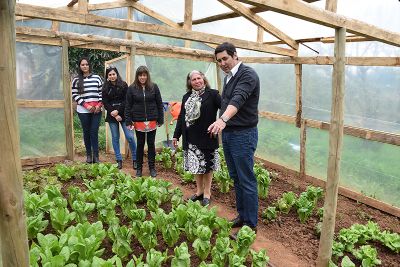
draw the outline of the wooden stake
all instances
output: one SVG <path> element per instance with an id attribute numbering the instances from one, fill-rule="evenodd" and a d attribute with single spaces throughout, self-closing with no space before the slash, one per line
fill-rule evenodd
<path id="1" fill-rule="evenodd" d="M 302 65 L 300 64 L 295 64 L 296 87 L 296 127 L 300 128 L 301 124 L 302 114 Z"/>
<path id="2" fill-rule="evenodd" d="M 300 134 L 300 179 L 302 180 L 305 178 L 306 174 L 306 133 L 307 129 L 306 125 L 306 121 L 302 119 L 301 121 Z"/>
<path id="3" fill-rule="evenodd" d="M 0 152 L 0 231 L 2 267 L 29 267 L 28 242 L 23 200 L 23 192 L 20 153 L 19 130 L 16 101 L 16 55 L 15 51 L 16 47 L 15 32 L 15 0 L 5 0 L 0 2 L 0 46 L 2 53 L 0 60 L 0 102 Z"/>
<path id="4" fill-rule="evenodd" d="M 67 159 L 72 160 L 74 159 L 74 144 L 73 123 L 73 112 L 71 94 L 71 87 L 69 69 L 68 51 L 69 43 L 66 39 L 62 39 L 62 60 L 63 82 L 64 104 L 64 120 L 65 130 Z"/>
<path id="5" fill-rule="evenodd" d="M 332 254 L 332 248 L 335 225 L 335 221 L 340 173 L 340 164 L 343 135 L 344 100 L 345 80 L 345 46 L 346 28 L 339 28 L 335 30 L 335 61 L 333 66 L 332 89 L 332 102 L 331 121 L 329 143 L 329 150 L 328 167 L 326 189 L 324 207 L 324 214 L 317 261 L 317 267 L 327 267 Z"/>

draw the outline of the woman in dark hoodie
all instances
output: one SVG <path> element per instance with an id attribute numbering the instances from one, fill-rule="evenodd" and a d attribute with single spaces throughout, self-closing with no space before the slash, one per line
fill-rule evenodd
<path id="1" fill-rule="evenodd" d="M 125 114 L 126 124 L 129 129 L 135 129 L 137 140 L 137 166 L 136 177 L 142 177 L 142 171 L 144 148 L 145 142 L 147 138 L 148 154 L 148 163 L 151 177 L 156 177 L 157 173 L 155 167 L 155 144 L 156 128 L 162 125 L 164 121 L 163 105 L 160 91 L 157 85 L 151 81 L 150 73 L 146 66 L 139 66 L 136 71 L 134 83 L 129 86 L 126 101 Z"/>

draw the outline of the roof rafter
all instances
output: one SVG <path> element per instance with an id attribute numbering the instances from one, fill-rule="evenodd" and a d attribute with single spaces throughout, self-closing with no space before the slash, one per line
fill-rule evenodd
<path id="1" fill-rule="evenodd" d="M 164 36 L 187 40 L 218 44 L 227 41 L 235 44 L 237 47 L 256 51 L 289 56 L 293 56 L 297 55 L 297 51 L 295 50 L 268 45 L 260 43 L 222 36 L 194 31 L 189 31 L 177 28 L 153 24 L 130 21 L 126 19 L 118 19 L 90 14 L 83 14 L 66 10 L 52 8 L 40 7 L 24 4 L 16 4 L 16 15 L 73 23 L 82 24 L 101 27 L 120 30 Z"/>
<path id="2" fill-rule="evenodd" d="M 212 22 L 220 20 L 228 19 L 233 18 L 240 17 L 240 15 L 235 12 L 225 12 L 227 13 L 223 13 L 206 17 L 195 20 L 193 20 L 192 24 L 194 25 Z M 267 11 L 270 9 L 263 7 L 250 7 L 250 10 L 255 13 L 259 13 L 262 12 Z M 321 0 L 303 0 L 306 2 L 310 3 L 319 1 Z M 177 24 L 182 25 L 183 25 L 184 22 L 180 22 Z"/>
<path id="3" fill-rule="evenodd" d="M 280 30 L 273 25 L 268 22 L 260 16 L 253 12 L 248 8 L 241 4 L 233 0 L 218 0 L 218 1 L 234 11 L 244 17 L 258 26 L 262 27 L 263 29 L 282 41 L 294 49 L 298 50 L 298 43 L 290 37 Z"/>
<path id="4" fill-rule="evenodd" d="M 353 19 L 348 18 L 344 16 L 338 15 L 335 13 L 323 10 L 297 0 L 287 0 L 283 1 L 279 0 L 235 0 L 237 1 L 265 8 L 269 8 L 273 11 L 322 25 L 333 28 L 344 27 L 349 32 L 355 34 L 372 38 L 372 39 L 396 46 L 400 46 L 400 34 L 382 29 L 378 27 Z"/>

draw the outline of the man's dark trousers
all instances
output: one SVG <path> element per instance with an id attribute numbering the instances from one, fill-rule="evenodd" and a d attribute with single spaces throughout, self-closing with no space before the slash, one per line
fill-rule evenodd
<path id="1" fill-rule="evenodd" d="M 234 181 L 236 196 L 236 201 L 237 211 L 240 217 L 246 225 L 253 227 L 257 227 L 258 211 L 258 200 L 257 181 L 253 170 L 254 162 L 254 154 L 257 146 L 258 138 L 258 131 L 257 127 L 253 127 L 235 131 L 222 131 L 222 140 L 225 158 L 230 176 Z"/>

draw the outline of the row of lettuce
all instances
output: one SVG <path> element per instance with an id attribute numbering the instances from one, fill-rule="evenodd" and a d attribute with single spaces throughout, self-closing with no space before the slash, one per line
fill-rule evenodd
<path id="1" fill-rule="evenodd" d="M 231 223 L 225 219 L 217 216 L 215 208 L 202 207 L 198 202 L 183 202 L 180 188 L 171 188 L 171 183 L 164 180 L 145 177 L 134 179 L 117 169 L 115 165 L 107 164 L 95 164 L 91 165 L 81 164 L 68 166 L 60 164 L 55 167 L 26 172 L 24 176 L 25 196 L 28 235 L 30 244 L 30 266 L 104 267 L 113 266 L 149 266 L 192 266 L 193 260 L 200 262 L 200 266 L 266 266 L 269 260 L 265 250 L 255 251 L 250 248 L 255 239 L 255 232 L 248 227 L 241 228 L 235 241 L 229 238 Z M 107 242 L 112 244 L 111 252 L 107 252 L 104 246 Z"/>
<path id="2" fill-rule="evenodd" d="M 398 254 L 400 251 L 400 235 L 386 230 L 381 232 L 378 225 L 373 222 L 369 222 L 365 225 L 355 224 L 348 229 L 341 229 L 335 237 L 332 250 L 334 250 L 330 266 L 336 266 L 335 262 L 348 267 L 357 266 L 350 258 L 351 257 L 359 261 L 362 266 L 373 266 L 380 265 L 381 261 L 378 257 L 377 249 L 372 244 L 379 243 L 386 247 L 392 252 Z M 319 187 L 308 186 L 305 191 L 298 195 L 291 191 L 285 192 L 262 212 L 262 217 L 266 223 L 272 222 L 278 219 L 280 214 L 288 214 L 293 208 L 297 212 L 300 223 L 306 223 L 311 216 L 315 215 L 319 218 L 319 222 L 315 226 L 316 233 L 319 237 L 321 231 L 323 215 L 323 208 L 318 208 L 318 201 L 323 198 L 323 189 Z M 183 153 L 181 149 L 174 151 L 169 148 L 163 148 L 161 152 L 157 155 L 157 161 L 161 162 L 166 169 L 170 169 L 174 168 L 181 178 L 183 183 L 187 183 L 194 182 L 194 176 L 184 170 L 183 161 Z M 222 148 L 218 148 L 221 160 L 221 167 L 219 171 L 214 172 L 213 177 L 221 193 L 228 193 L 233 185 L 233 181 L 229 176 L 228 170 L 225 162 Z M 263 200 L 267 199 L 270 185 L 272 180 L 269 172 L 261 164 L 255 163 L 254 170 L 257 179 L 259 199 Z"/>

